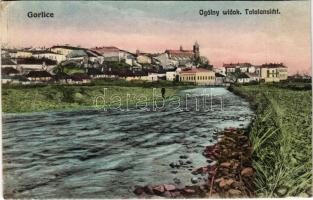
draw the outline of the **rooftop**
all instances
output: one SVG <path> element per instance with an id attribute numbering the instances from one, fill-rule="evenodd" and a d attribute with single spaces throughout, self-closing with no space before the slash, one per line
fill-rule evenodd
<path id="1" fill-rule="evenodd" d="M 212 72 L 212 71 L 202 68 L 193 68 L 191 69 L 185 69 L 180 72 L 185 73 L 192 73 L 207 72 Z"/>
<path id="2" fill-rule="evenodd" d="M 16 65 L 16 63 L 14 63 L 11 59 L 7 58 L 1 58 L 1 64 L 4 65 Z"/>
<path id="3" fill-rule="evenodd" d="M 257 66 L 260 68 L 288 68 L 282 64 L 284 63 L 267 63 L 265 64 L 260 65 L 262 66 Z"/>
<path id="4" fill-rule="evenodd" d="M 31 71 L 25 76 L 28 77 L 52 77 L 52 76 L 49 72 L 45 71 Z"/>
<path id="5" fill-rule="evenodd" d="M 18 74 L 19 72 L 19 71 L 12 67 L 6 67 L 1 69 L 1 74 L 5 75 L 14 74 Z"/>
<path id="6" fill-rule="evenodd" d="M 106 47 L 99 47 L 91 48 L 92 51 L 95 51 L 101 54 L 104 53 L 114 52 L 118 52 L 121 50 L 118 48 L 113 46 L 110 46 Z"/>
<path id="7" fill-rule="evenodd" d="M 229 68 L 242 67 L 250 67 L 253 65 L 250 63 L 241 63 L 237 62 L 239 63 L 235 63 L 223 64 L 224 69 L 225 68 Z"/>
<path id="8" fill-rule="evenodd" d="M 174 56 L 193 56 L 194 54 L 195 53 L 191 50 L 167 50 L 164 52 Z"/>

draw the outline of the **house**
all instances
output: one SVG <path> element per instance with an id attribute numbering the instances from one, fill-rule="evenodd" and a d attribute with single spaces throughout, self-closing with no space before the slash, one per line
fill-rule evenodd
<path id="1" fill-rule="evenodd" d="M 215 73 L 215 83 L 216 85 L 220 85 L 224 84 L 225 80 L 225 76 L 226 77 L 224 74 L 220 73 Z"/>
<path id="2" fill-rule="evenodd" d="M 18 70 L 12 67 L 3 67 L 5 68 L 1 68 L 1 73 L 2 75 L 11 76 L 11 77 L 17 75 L 21 74 L 20 73 Z"/>
<path id="3" fill-rule="evenodd" d="M 95 62 L 102 64 L 103 60 L 103 56 L 99 53 L 90 49 L 83 48 L 79 47 L 75 47 L 66 45 L 59 45 L 55 46 L 51 46 L 50 51 L 58 54 L 64 55 L 66 58 L 67 59 L 74 60 L 83 61 L 88 64 L 87 60 L 88 61 Z M 87 67 L 89 66 L 84 66 Z"/>
<path id="4" fill-rule="evenodd" d="M 149 54 L 145 53 L 140 53 L 137 49 L 137 57 L 136 59 L 137 63 L 142 64 L 151 64 L 152 62 L 152 58 Z"/>
<path id="5" fill-rule="evenodd" d="M 12 76 L 4 75 L 2 73 L 1 78 L 1 83 L 4 84 L 10 84 L 13 80 Z"/>
<path id="6" fill-rule="evenodd" d="M 46 82 L 52 79 L 53 77 L 49 72 L 45 71 L 31 71 L 25 76 L 29 79 L 28 80 L 35 82 Z"/>
<path id="7" fill-rule="evenodd" d="M 289 76 L 288 77 L 289 80 L 310 80 L 313 78 L 309 75 L 305 74 L 300 74 L 299 73 Z"/>
<path id="8" fill-rule="evenodd" d="M 212 68 L 212 69 L 215 73 L 219 73 L 220 74 L 226 76 L 226 72 L 224 67 L 220 67 L 222 68 Z"/>
<path id="9" fill-rule="evenodd" d="M 119 48 L 112 46 L 108 46 L 110 47 L 97 47 L 90 49 L 100 54 L 104 57 L 104 61 L 120 61 L 122 56 L 121 57 L 120 50 L 121 49 L 117 49 Z"/>
<path id="10" fill-rule="evenodd" d="M 178 74 L 178 72 L 174 71 L 167 71 L 166 74 L 166 80 L 171 81 L 177 80 L 176 79 L 176 78 Z"/>
<path id="11" fill-rule="evenodd" d="M 55 82 L 63 84 L 70 84 L 72 83 L 72 79 L 71 76 L 63 72 L 57 72 L 53 77 L 55 81 Z"/>
<path id="12" fill-rule="evenodd" d="M 30 84 L 30 82 L 25 76 L 19 75 L 10 76 L 6 75 L 2 75 L 1 78 L 1 83 L 4 84 L 24 84 L 22 85 Z"/>
<path id="13" fill-rule="evenodd" d="M 215 72 L 206 69 L 200 68 L 194 68 L 190 69 L 182 70 L 179 75 L 179 80 L 182 82 L 187 82 L 194 83 L 198 85 L 214 85 L 215 83 Z"/>
<path id="14" fill-rule="evenodd" d="M 79 51 L 84 49 L 83 48 L 70 46 L 66 45 L 55 45 L 57 46 L 52 46 L 50 49 L 50 51 L 55 53 L 63 55 L 67 57 L 71 53 L 75 55 L 76 54 L 75 51 Z"/>
<path id="15" fill-rule="evenodd" d="M 261 78 L 260 77 L 258 74 L 254 73 L 246 73 L 247 77 L 248 75 L 250 79 L 250 82 L 259 82 Z"/>
<path id="16" fill-rule="evenodd" d="M 170 59 L 178 62 L 178 65 L 185 65 L 189 63 L 191 63 L 195 60 L 199 58 L 200 58 L 200 54 L 199 45 L 196 41 L 195 43 L 192 50 L 185 50 L 181 45 L 179 49 L 180 50 L 176 50 L 170 49 L 166 50 L 165 53 L 168 54 L 168 58 Z"/>
<path id="17" fill-rule="evenodd" d="M 160 64 L 164 69 L 176 67 L 180 64 L 179 63 L 177 60 L 174 60 L 169 58 L 169 54 L 167 53 L 162 53 L 160 54 L 154 55 L 153 58 L 159 62 L 159 66 Z"/>
<path id="18" fill-rule="evenodd" d="M 92 62 L 93 63 L 102 64 L 104 60 L 104 57 L 99 53 L 95 51 L 91 50 L 88 50 L 87 48 L 86 52 L 88 57 L 88 60 Z"/>
<path id="19" fill-rule="evenodd" d="M 247 73 L 242 73 L 238 75 L 237 78 L 237 83 L 249 83 L 251 80 L 249 76 L 248 77 Z"/>
<path id="20" fill-rule="evenodd" d="M 1 67 L 4 68 L 8 67 L 12 68 L 16 68 L 17 66 L 17 65 L 12 59 L 8 58 L 1 57 Z"/>
<path id="21" fill-rule="evenodd" d="M 62 61 L 66 60 L 66 56 L 61 54 L 50 51 L 44 50 L 46 51 L 38 51 L 34 52 L 32 56 L 35 58 L 39 59 L 41 58 L 45 58 L 56 61 L 57 63 L 61 63 Z"/>
<path id="22" fill-rule="evenodd" d="M 125 80 L 127 81 L 140 80 L 144 80 L 144 81 L 148 80 L 148 74 L 147 72 L 139 71 L 138 72 L 136 71 L 134 72 L 128 72 L 126 75 Z"/>
<path id="23" fill-rule="evenodd" d="M 18 58 L 16 59 L 17 63 L 17 69 L 19 69 L 23 74 L 27 73 L 31 71 L 38 71 L 45 70 L 49 71 L 53 69 L 57 64 L 57 62 L 53 60 L 51 60 L 47 58 L 40 58 L 40 59 L 32 57 L 28 57 L 30 58 Z"/>
<path id="24" fill-rule="evenodd" d="M 29 58 L 33 56 L 33 52 L 30 50 L 17 50 L 16 54 L 16 58 Z"/>
<path id="25" fill-rule="evenodd" d="M 129 65 L 131 65 L 132 67 L 135 58 L 133 54 L 127 51 L 119 49 L 119 48 L 112 46 L 104 47 L 97 47 L 90 49 L 95 52 L 96 52 L 102 56 L 104 61 L 116 61 L 120 62 L 123 61 Z"/>
<path id="26" fill-rule="evenodd" d="M 256 71 L 256 73 L 260 78 L 266 82 L 278 82 L 282 80 L 286 80 L 288 77 L 288 72 L 287 67 L 282 64 L 284 63 L 271 63 L 267 64 L 264 64 L 260 66 L 257 66 Z"/>
<path id="27" fill-rule="evenodd" d="M 74 73 L 73 75 L 72 73 L 71 79 L 72 77 L 72 82 L 76 84 L 80 84 L 89 83 L 91 82 L 91 78 L 87 75 L 82 73 Z"/>
<path id="28" fill-rule="evenodd" d="M 245 72 L 251 73 L 255 73 L 255 66 L 251 65 L 253 64 L 247 63 L 231 63 L 229 64 L 223 64 L 223 67 L 225 70 L 226 75 L 228 75 L 228 74 L 237 72 L 238 73 L 247 73 Z"/>
<path id="29" fill-rule="evenodd" d="M 95 68 L 88 68 L 87 71 L 87 75 L 92 78 L 105 78 L 108 76 L 100 70 L 101 69 Z"/>

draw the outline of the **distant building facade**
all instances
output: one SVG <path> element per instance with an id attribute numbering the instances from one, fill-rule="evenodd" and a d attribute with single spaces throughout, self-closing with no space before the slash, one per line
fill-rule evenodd
<path id="1" fill-rule="evenodd" d="M 282 80 L 286 80 L 288 77 L 288 72 L 287 67 L 283 65 L 283 63 L 271 63 L 267 64 L 264 64 L 256 68 L 256 74 L 262 79 L 266 82 L 278 82 Z"/>
<path id="2" fill-rule="evenodd" d="M 168 54 L 168 58 L 170 59 L 178 62 L 178 65 L 185 65 L 189 63 L 191 63 L 195 60 L 199 58 L 200 58 L 200 48 L 198 43 L 196 41 L 195 43 L 192 50 L 184 50 L 182 46 L 181 45 L 179 50 L 166 50 L 165 53 Z"/>
<path id="3" fill-rule="evenodd" d="M 180 72 L 179 79 L 181 82 L 189 82 L 194 83 L 198 85 L 214 85 L 215 83 L 215 72 L 201 68 L 192 68 L 194 69 L 184 70 L 183 70 Z"/>

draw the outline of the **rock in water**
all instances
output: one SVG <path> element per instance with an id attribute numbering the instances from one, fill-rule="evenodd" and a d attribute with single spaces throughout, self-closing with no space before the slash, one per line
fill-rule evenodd
<path id="1" fill-rule="evenodd" d="M 146 185 L 144 188 L 144 190 L 146 194 L 150 194 L 150 195 L 154 194 L 153 190 L 153 186 L 151 185 Z"/>
<path id="2" fill-rule="evenodd" d="M 186 155 L 182 155 L 178 158 L 183 159 L 187 159 L 189 157 Z"/>
<path id="3" fill-rule="evenodd" d="M 194 177 L 192 179 L 191 177 L 191 182 L 194 184 L 198 183 L 198 179 Z"/>
<path id="4" fill-rule="evenodd" d="M 140 195 L 144 193 L 144 191 L 143 187 L 139 186 L 136 186 L 135 191 L 134 189 L 134 193 L 137 195 Z"/>
<path id="5" fill-rule="evenodd" d="M 165 190 L 170 191 L 172 191 L 176 189 L 176 186 L 174 185 L 168 184 L 164 184 L 164 186 Z"/>
<path id="6" fill-rule="evenodd" d="M 180 179 L 176 178 L 173 179 L 173 180 L 175 184 L 180 184 L 181 183 Z"/>
<path id="7" fill-rule="evenodd" d="M 164 191 L 165 193 L 165 189 L 163 185 L 158 185 L 154 187 L 153 186 L 153 191 L 155 194 L 159 194 L 159 195 L 163 193 Z"/>

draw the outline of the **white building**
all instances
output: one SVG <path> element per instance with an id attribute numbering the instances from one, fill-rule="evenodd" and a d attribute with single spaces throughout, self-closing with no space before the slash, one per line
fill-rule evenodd
<path id="1" fill-rule="evenodd" d="M 175 71 L 169 71 L 167 72 L 166 73 L 166 80 L 171 81 L 172 81 L 176 80 L 176 76 L 179 74 Z"/>
<path id="2" fill-rule="evenodd" d="M 65 60 L 66 60 L 66 56 L 64 55 L 53 52 L 47 51 L 43 51 L 41 52 L 37 52 L 33 53 L 33 57 L 38 58 L 46 58 L 57 61 L 57 63 L 59 63 Z"/>

